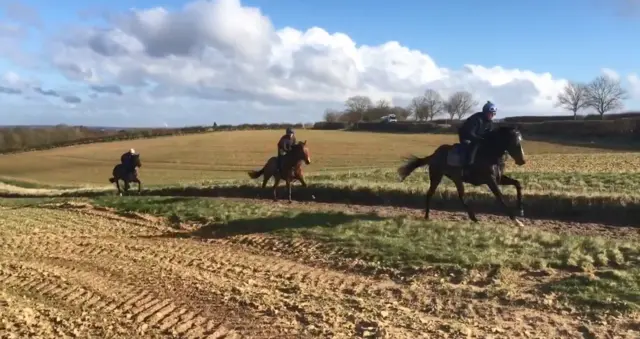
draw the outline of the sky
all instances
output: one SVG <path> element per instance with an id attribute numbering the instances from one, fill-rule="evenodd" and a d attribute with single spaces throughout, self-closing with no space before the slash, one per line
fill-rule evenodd
<path id="1" fill-rule="evenodd" d="M 640 110 L 640 44 L 635 42 L 640 31 L 640 0 L 575 0 L 477 1 L 285 0 L 143 1 L 0 0 L 0 124 L 59 124 L 144 127 L 277 122 L 312 122 L 321 120 L 326 108 L 341 109 L 348 96 L 363 95 L 404 106 L 427 89 L 434 89 L 445 97 L 458 90 L 471 91 L 480 105 L 489 99 L 499 107 L 498 116 L 570 114 L 554 106 L 556 97 L 569 80 L 585 82 L 603 74 L 618 78 L 630 94 L 623 110 Z"/>

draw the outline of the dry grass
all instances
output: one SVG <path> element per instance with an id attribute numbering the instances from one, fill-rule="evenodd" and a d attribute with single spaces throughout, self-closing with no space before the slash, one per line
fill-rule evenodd
<path id="1" fill-rule="evenodd" d="M 105 184 L 113 166 L 118 163 L 120 154 L 132 147 L 141 152 L 143 165 L 141 172 L 145 184 L 167 184 L 208 180 L 244 178 L 247 170 L 260 167 L 268 157 L 275 154 L 275 144 L 282 131 L 236 131 L 85 145 L 1 156 L 0 165 L 0 176 L 6 179 L 38 183 L 74 185 L 85 184 Z M 310 173 L 329 171 L 351 171 L 375 168 L 395 168 L 401 163 L 402 157 L 412 153 L 423 155 L 430 153 L 441 144 L 454 142 L 457 138 L 452 135 L 414 134 L 399 134 L 331 131 L 298 130 L 298 139 L 309 141 L 313 163 L 305 169 Z M 528 141 L 525 148 L 531 162 L 517 171 L 612 172 L 635 170 L 640 164 L 640 154 L 601 154 L 607 150 L 588 147 L 566 146 L 543 142 Z"/>

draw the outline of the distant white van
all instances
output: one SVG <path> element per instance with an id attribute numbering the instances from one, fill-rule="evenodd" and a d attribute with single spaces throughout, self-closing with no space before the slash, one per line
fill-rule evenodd
<path id="1" fill-rule="evenodd" d="M 386 116 L 381 117 L 381 122 L 388 123 L 393 123 L 397 122 L 397 119 L 395 114 L 391 114 Z"/>

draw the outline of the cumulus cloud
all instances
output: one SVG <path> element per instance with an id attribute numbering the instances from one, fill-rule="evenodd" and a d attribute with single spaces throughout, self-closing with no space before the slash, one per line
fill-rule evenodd
<path id="1" fill-rule="evenodd" d="M 639 98 L 640 100 L 640 78 L 637 74 L 633 73 L 628 76 L 627 81 L 629 82 L 631 89 L 631 95 L 635 98 Z"/>
<path id="2" fill-rule="evenodd" d="M 66 102 L 77 104 L 77 108 L 111 119 L 114 115 L 146 122 L 171 124 L 223 122 L 296 121 L 314 121 L 320 119 L 325 107 L 338 107 L 351 95 L 367 95 L 374 99 L 386 99 L 401 105 L 430 87 L 446 95 L 458 90 L 468 90 L 474 93 L 478 101 L 493 100 L 505 114 L 552 114 L 559 111 L 553 105 L 556 95 L 567 82 L 548 73 L 537 73 L 522 69 L 507 69 L 499 66 L 463 65 L 458 69 L 441 68 L 427 53 L 390 41 L 376 46 L 360 45 L 345 34 L 316 27 L 303 31 L 290 27 L 276 28 L 260 9 L 242 5 L 239 0 L 197 0 L 175 10 L 158 7 L 132 10 L 107 17 L 107 25 L 93 26 L 85 22 L 52 38 L 47 51 L 52 66 L 70 82 L 86 88 L 88 100 L 82 100 L 79 96 L 56 93 Z M 107 97 L 95 94 L 113 94 Z"/>
<path id="3" fill-rule="evenodd" d="M 621 78 L 619 74 L 614 70 L 608 68 L 604 68 L 600 71 L 606 76 L 607 76 L 612 79 L 617 80 L 619 81 Z"/>

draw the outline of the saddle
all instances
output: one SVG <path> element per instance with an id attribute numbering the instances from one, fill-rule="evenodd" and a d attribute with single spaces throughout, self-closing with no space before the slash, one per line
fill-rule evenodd
<path id="1" fill-rule="evenodd" d="M 464 161 L 466 157 L 468 150 L 469 152 L 469 147 L 465 145 L 459 143 L 455 143 L 452 148 L 448 151 L 447 158 L 447 165 L 454 167 L 463 167 Z"/>

